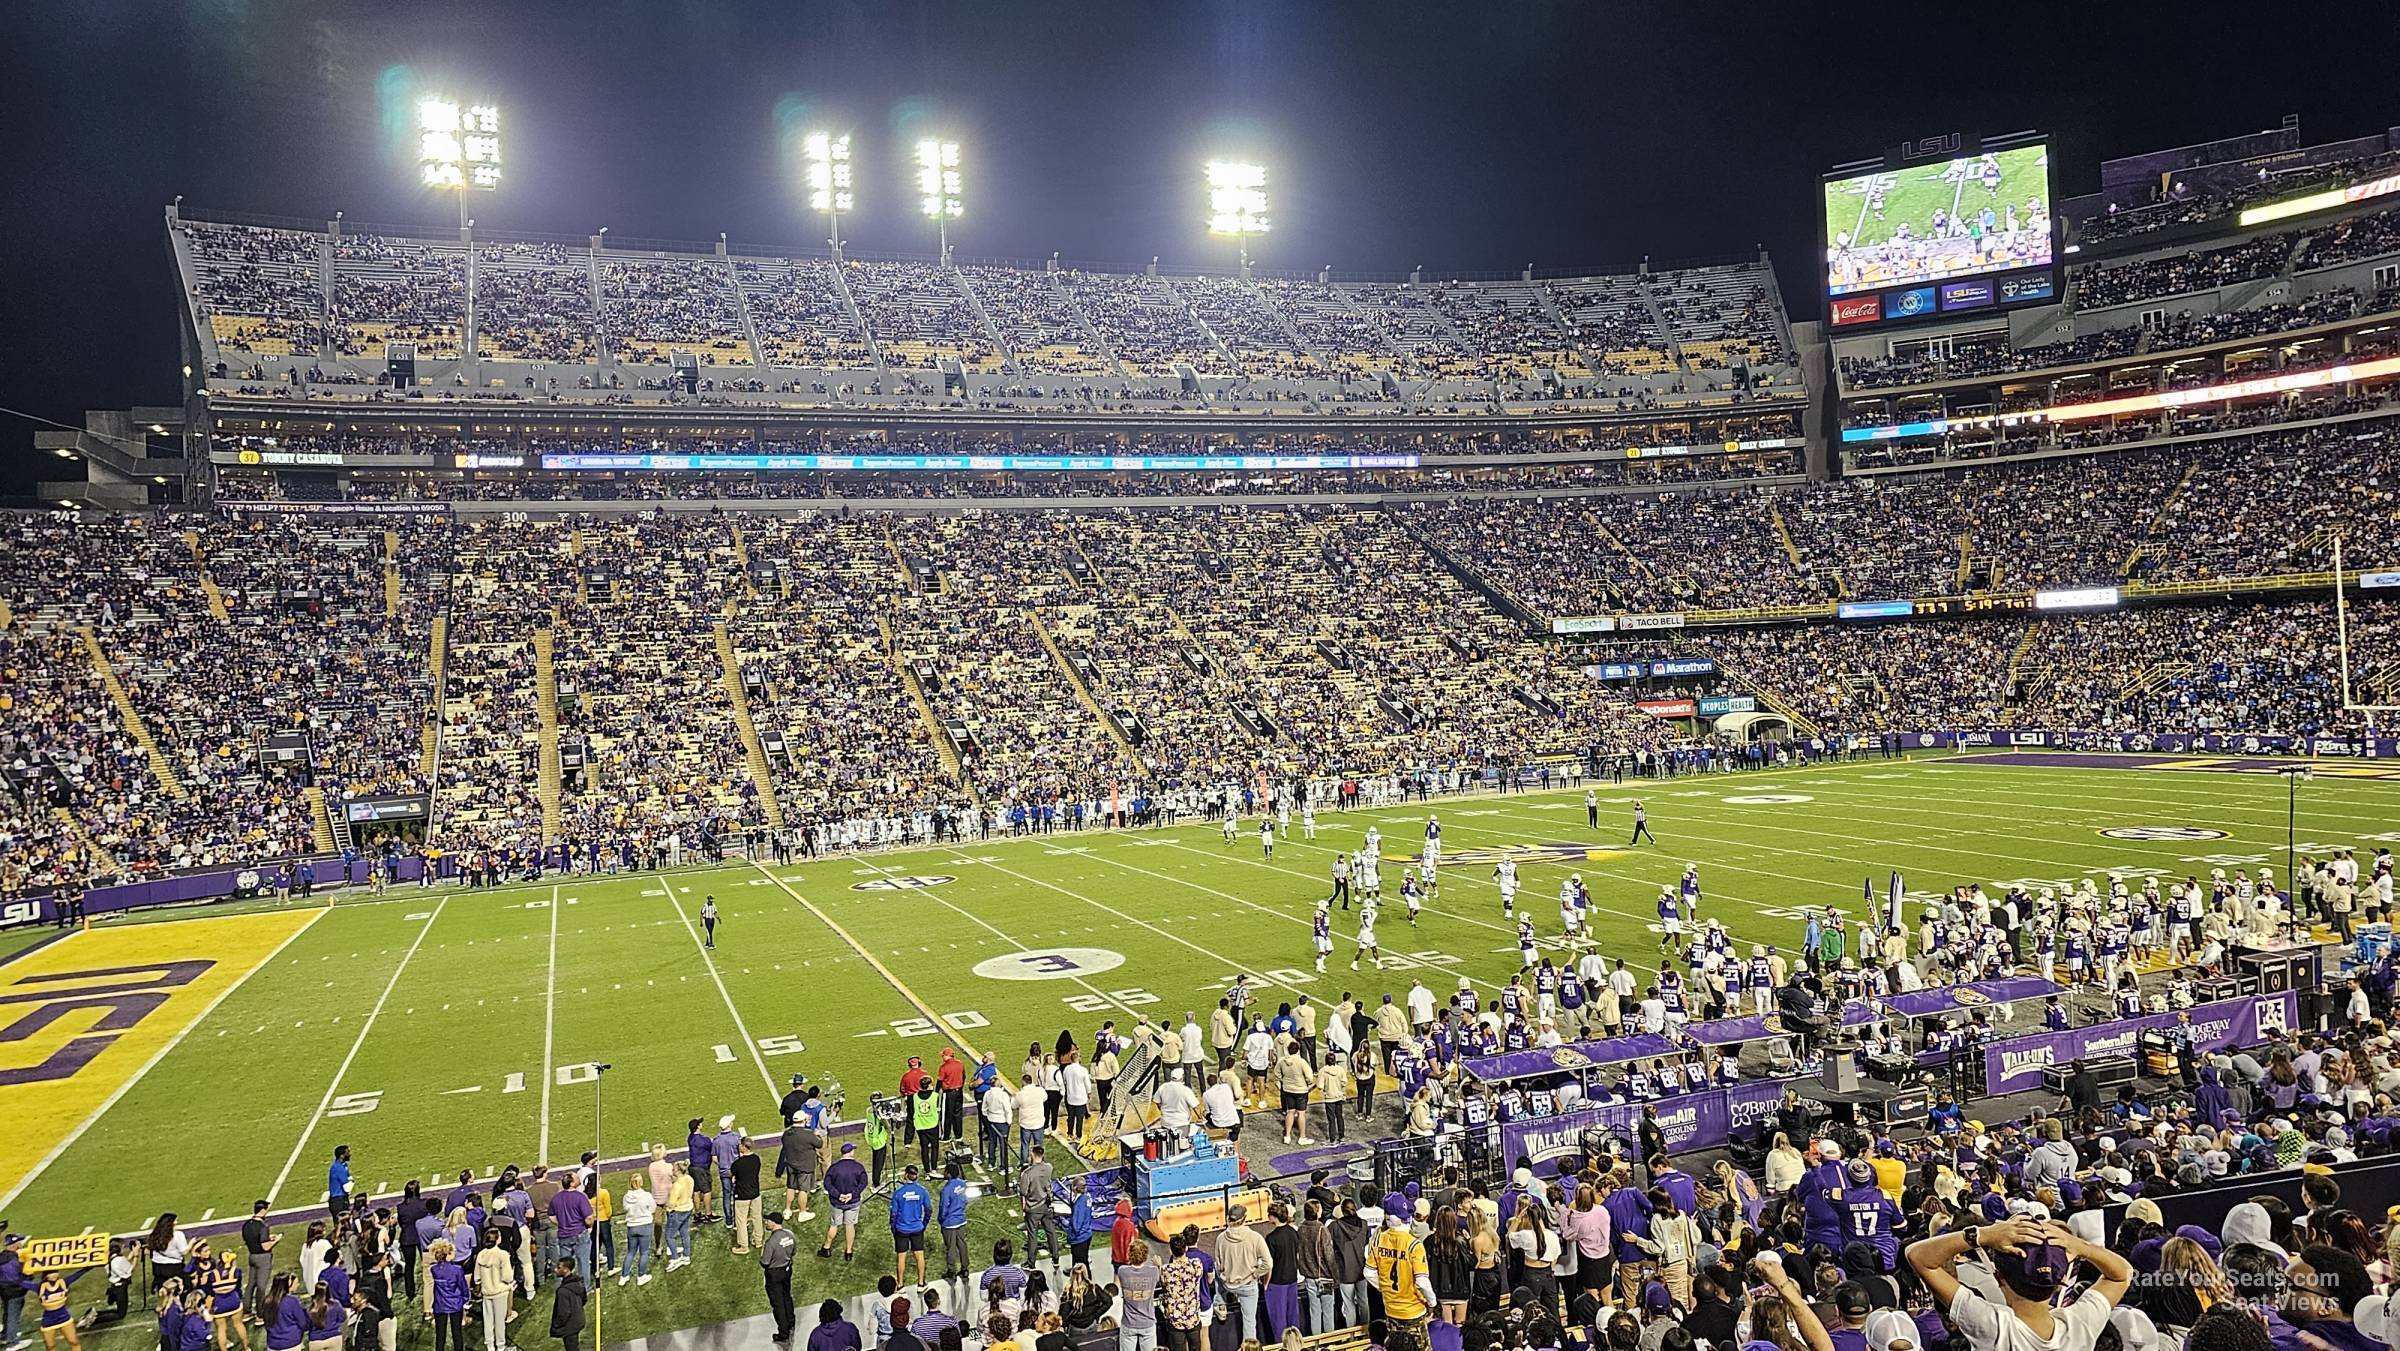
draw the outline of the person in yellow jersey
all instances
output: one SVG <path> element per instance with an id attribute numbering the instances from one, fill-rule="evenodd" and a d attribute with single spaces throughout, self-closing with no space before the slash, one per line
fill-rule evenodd
<path id="1" fill-rule="evenodd" d="M 1878 1187 L 1897 1203 L 1901 1200 L 1907 1178 L 1907 1166 L 1894 1156 L 1894 1146 L 1889 1140 L 1878 1140 L 1875 1145 L 1871 1161 Z"/>
<path id="2" fill-rule="evenodd" d="M 1383 1228 L 1370 1249 L 1367 1264 L 1375 1278 L 1388 1325 L 1394 1329 L 1406 1328 L 1416 1336 L 1419 1347 L 1426 1344 L 1429 1314 L 1436 1299 L 1423 1241 L 1410 1233 L 1409 1222 L 1414 1206 L 1405 1196 L 1394 1191 L 1383 1198 Z"/>

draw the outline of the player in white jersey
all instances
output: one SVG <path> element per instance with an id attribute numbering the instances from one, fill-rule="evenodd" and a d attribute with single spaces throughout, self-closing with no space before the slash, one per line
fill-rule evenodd
<path id="1" fill-rule="evenodd" d="M 1290 830 L 1291 807 L 1288 795 L 1278 799 L 1277 807 L 1277 823 L 1278 833 L 1288 837 Z"/>
<path id="2" fill-rule="evenodd" d="M 1379 857 L 1380 853 L 1381 836 L 1379 827 L 1370 824 L 1365 833 L 1364 842 L 1364 849 L 1369 855 Z"/>
<path id="3" fill-rule="evenodd" d="M 1233 844 L 1239 829 L 1238 815 L 1234 807 L 1228 804 L 1222 819 L 1222 832 L 1224 844 Z"/>
<path id="4" fill-rule="evenodd" d="M 1259 838 L 1264 859 L 1272 861 L 1275 839 L 1275 828 L 1272 819 L 1262 815 L 1259 824 Z"/>
<path id="5" fill-rule="evenodd" d="M 1514 915 L 1514 901 L 1518 886 L 1517 868 L 1513 859 L 1504 857 L 1495 868 L 1494 877 L 1503 902 L 1504 917 Z"/>
<path id="6" fill-rule="evenodd" d="M 1420 887 L 1428 901 L 1439 900 L 1438 856 L 1430 854 L 1420 863 L 1418 871 Z"/>
<path id="7" fill-rule="evenodd" d="M 1328 901 L 1320 899 L 1315 909 L 1312 922 L 1312 937 L 1315 955 L 1315 970 L 1322 975 L 1334 946 L 1330 931 L 1330 911 Z"/>
<path id="8" fill-rule="evenodd" d="M 1317 838 L 1317 826 L 1313 803 L 1304 802 L 1302 806 L 1302 831 L 1304 840 L 1312 841 Z"/>
<path id="9" fill-rule="evenodd" d="M 1370 850 L 1361 852 L 1357 859 L 1356 870 L 1364 900 L 1369 904 L 1380 900 L 1380 873 L 1378 856 Z"/>
<path id="10" fill-rule="evenodd" d="M 1356 938 L 1357 947 L 1350 969 L 1358 970 L 1360 957 L 1372 955 L 1376 969 L 1381 969 L 1383 964 L 1375 932 L 1377 908 L 1373 898 L 1363 900 L 1360 910 Z"/>
<path id="11" fill-rule="evenodd" d="M 1577 878 L 1571 877 L 1561 883 L 1559 893 L 1559 905 L 1562 929 L 1565 938 L 1571 943 L 1578 938 L 1582 915 L 1576 903 Z"/>

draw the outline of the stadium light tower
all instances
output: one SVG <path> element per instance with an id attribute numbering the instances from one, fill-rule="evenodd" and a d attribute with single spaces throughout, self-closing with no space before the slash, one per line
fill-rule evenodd
<path id="1" fill-rule="evenodd" d="M 960 153 L 958 142 L 928 138 L 917 141 L 915 152 L 921 212 L 936 221 L 942 262 L 946 267 L 952 259 L 947 239 L 947 223 L 962 214 Z"/>
<path id="2" fill-rule="evenodd" d="M 502 180 L 502 154 L 497 106 L 488 103 L 465 105 L 447 97 L 427 97 L 418 103 L 420 181 L 427 187 L 457 193 L 462 229 L 467 223 L 467 194 L 472 191 L 496 190 Z"/>
<path id="3" fill-rule="evenodd" d="M 1209 196 L 1208 228 L 1212 234 L 1229 234 L 1236 237 L 1242 272 L 1246 275 L 1250 264 L 1246 239 L 1266 233 L 1272 228 L 1268 214 L 1267 172 L 1264 166 L 1244 162 L 1212 160 L 1204 166 Z"/>
<path id="4" fill-rule="evenodd" d="M 849 136 L 820 131 L 807 134 L 803 142 L 803 155 L 811 208 L 826 215 L 829 221 L 829 242 L 836 258 L 840 255 L 839 215 L 854 208 L 854 194 Z"/>

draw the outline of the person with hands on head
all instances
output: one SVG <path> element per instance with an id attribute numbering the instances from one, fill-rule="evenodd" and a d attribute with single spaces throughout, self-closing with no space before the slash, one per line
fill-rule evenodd
<path id="1" fill-rule="evenodd" d="M 1903 1253 L 1906 1261 L 1974 1351 L 2089 1351 L 2131 1282 L 2132 1268 L 2123 1256 L 2078 1237 L 2060 1223 L 2020 1217 L 1992 1224 L 1973 1225 L 1915 1242 Z M 2005 1307 L 1961 1285 L 1954 1270 L 1959 1259 L 1978 1249 L 1990 1253 Z M 2062 1308 L 2054 1303 L 2076 1260 L 2092 1265 L 2100 1277 L 2076 1299 Z"/>
<path id="2" fill-rule="evenodd" d="M 1834 1343 L 1804 1292 L 1786 1270 L 1779 1254 L 1771 1249 L 1759 1252 L 1751 1260 L 1752 1273 L 1762 1285 L 1779 1300 L 1788 1315 L 1791 1325 L 1803 1338 L 1809 1351 L 1834 1351 Z"/>

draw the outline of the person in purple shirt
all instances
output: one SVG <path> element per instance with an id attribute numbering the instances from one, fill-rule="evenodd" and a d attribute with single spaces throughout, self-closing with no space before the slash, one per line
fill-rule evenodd
<path id="1" fill-rule="evenodd" d="M 716 1175 L 721 1206 L 721 1221 L 731 1228 L 734 1212 L 734 1189 L 732 1179 L 732 1168 L 744 1137 L 731 1113 L 720 1118 L 720 1128 L 712 1142 L 712 1159 Z"/>
<path id="2" fill-rule="evenodd" d="M 688 1164 L 695 1191 L 695 1224 L 715 1223 L 717 1218 L 709 1199 L 714 1187 L 716 1173 L 714 1141 L 702 1128 L 702 1118 L 691 1118 L 688 1123 Z"/>
<path id="3" fill-rule="evenodd" d="M 1680 1213 L 1689 1215 L 1699 1213 L 1697 1184 L 1695 1179 L 1675 1166 L 1666 1154 L 1658 1154 L 1649 1159 L 1652 1185 L 1665 1190 L 1675 1202 Z"/>
<path id="4" fill-rule="evenodd" d="M 1645 1259 L 1643 1251 L 1632 1239 L 1649 1237 L 1649 1221 L 1653 1208 L 1645 1192 L 1632 1185 L 1628 1174 L 1625 1184 L 1612 1190 L 1602 1201 L 1603 1208 L 1608 1211 L 1615 1243 L 1615 1257 L 1621 1263 L 1641 1264 Z"/>
<path id="5" fill-rule="evenodd" d="M 820 1305 L 819 1323 L 812 1331 L 806 1343 L 807 1351 L 862 1351 L 862 1340 L 858 1328 L 843 1317 L 843 1306 L 839 1300 L 827 1299 Z"/>
<path id="6" fill-rule="evenodd" d="M 181 1321 L 178 1327 L 175 1351 L 201 1351 L 210 1344 L 212 1334 L 211 1321 L 207 1314 L 208 1295 L 205 1290 L 195 1287 L 185 1294 Z M 289 1300 L 290 1273 L 279 1276 L 273 1289 L 282 1290 L 285 1298 Z M 290 1300 L 296 1307 L 299 1301 Z"/>
<path id="7" fill-rule="evenodd" d="M 265 1344 L 269 1351 L 293 1351 L 309 1339 L 309 1318 L 304 1304 L 293 1292 L 297 1276 L 289 1271 L 276 1274 L 271 1287 L 266 1309 L 268 1320 L 265 1336 Z"/>
<path id="8" fill-rule="evenodd" d="M 471 1284 L 466 1263 L 460 1259 L 460 1252 L 445 1238 L 428 1249 L 431 1310 L 434 1321 L 434 1351 L 467 1351 L 463 1341 L 463 1317 L 471 1298 Z M 578 1253 L 588 1250 L 588 1243 L 578 1243 Z"/>
<path id="9" fill-rule="evenodd" d="M 593 1202 L 578 1188 L 563 1188 L 551 1202 L 550 1213 L 561 1251 L 574 1261 L 579 1277 L 588 1285 L 592 1278 L 591 1228 L 594 1211 Z"/>
<path id="10" fill-rule="evenodd" d="M 346 1267 L 342 1248 L 337 1244 L 330 1249 L 320 1277 L 334 1303 L 344 1310 L 348 1308 L 353 1287 L 353 1277 Z"/>
<path id="11" fill-rule="evenodd" d="M 909 1331 L 928 1347 L 937 1346 L 943 1329 L 960 1326 L 959 1320 L 940 1310 L 939 1286 L 927 1285 L 922 1291 L 926 1311 L 910 1324 Z"/>

